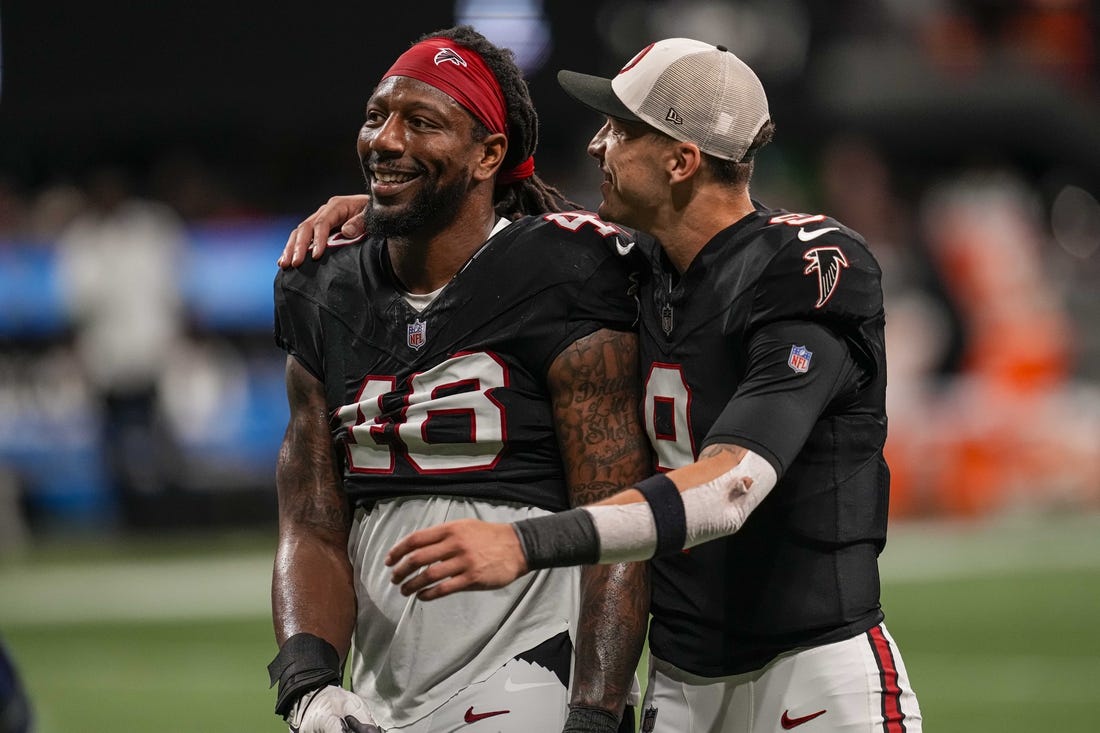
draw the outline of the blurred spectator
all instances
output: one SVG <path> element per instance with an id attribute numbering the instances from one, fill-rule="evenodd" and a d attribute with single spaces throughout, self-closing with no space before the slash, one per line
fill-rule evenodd
<path id="1" fill-rule="evenodd" d="M 936 12 L 929 13 L 920 31 L 922 44 L 928 57 L 943 68 L 963 72 L 989 66 L 1005 68 L 1026 68 L 1086 89 L 1094 83 L 1096 71 L 1096 32 L 1090 0 L 957 0 L 937 7 Z"/>
<path id="2" fill-rule="evenodd" d="M 921 484 L 936 487 L 935 506 L 951 513 L 972 516 L 1017 506 L 1038 507 L 1061 504 L 1094 505 L 1100 496 L 1100 400 L 1096 387 L 1071 382 L 1075 335 L 1061 294 L 1051 281 L 1048 260 L 1057 250 L 1048 240 L 1035 193 L 1013 174 L 998 172 L 968 175 L 931 190 L 922 205 L 923 229 L 966 323 L 968 336 L 960 374 L 948 393 L 921 414 L 900 416 L 924 427 L 916 447 L 924 474 Z"/>
<path id="3" fill-rule="evenodd" d="M 890 430 L 886 453 L 892 470 L 891 512 L 896 515 L 942 513 L 973 517 L 1018 507 L 1095 506 L 1100 502 L 1100 395 L 1096 385 L 1072 381 L 1078 340 L 1071 314 L 1057 280 L 1065 254 L 1049 237 L 1037 192 L 1014 172 L 969 170 L 903 198 L 895 189 L 890 165 L 867 139 L 847 135 L 828 142 L 821 158 L 822 209 L 862 231 L 882 263 L 890 361 L 889 392 Z"/>
<path id="4" fill-rule="evenodd" d="M 88 208 L 67 227 L 60 240 L 60 266 L 71 315 L 76 328 L 76 347 L 84 370 L 101 399 L 104 426 L 103 443 L 114 484 L 130 517 L 141 497 L 166 489 L 170 443 L 158 415 L 158 382 L 182 334 L 184 317 L 179 289 L 185 233 L 177 216 L 165 205 L 133 198 L 126 175 L 114 169 L 102 169 L 93 175 L 87 190 Z"/>

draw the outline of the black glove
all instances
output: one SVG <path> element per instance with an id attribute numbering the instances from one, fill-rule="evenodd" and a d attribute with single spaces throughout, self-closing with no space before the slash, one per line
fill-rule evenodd
<path id="1" fill-rule="evenodd" d="M 360 721 L 349 715 L 344 718 L 344 722 L 346 733 L 382 733 L 381 728 L 373 724 Z"/>

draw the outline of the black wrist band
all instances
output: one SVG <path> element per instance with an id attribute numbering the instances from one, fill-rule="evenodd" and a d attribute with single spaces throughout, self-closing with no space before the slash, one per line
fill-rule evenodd
<path id="1" fill-rule="evenodd" d="M 514 526 L 527 561 L 528 570 L 596 563 L 599 557 L 599 539 L 591 515 L 583 509 L 572 509 L 563 512 L 517 521 Z"/>
<path id="2" fill-rule="evenodd" d="M 306 692 L 331 684 L 339 684 L 342 677 L 338 652 L 331 644 L 321 638 L 309 633 L 301 633 L 291 636 L 282 646 L 278 654 L 268 666 L 270 686 L 279 685 L 275 710 L 276 714 L 285 717 L 295 702 Z"/>
<path id="3" fill-rule="evenodd" d="M 619 718 L 609 711 L 594 708 L 575 706 L 570 706 L 569 714 L 562 733 L 617 733 L 619 729 Z"/>
<path id="4" fill-rule="evenodd" d="M 656 530 L 657 540 L 654 558 L 683 550 L 686 540 L 686 517 L 682 497 L 673 481 L 664 474 L 656 474 L 636 484 L 636 488 L 645 498 L 653 515 Z"/>

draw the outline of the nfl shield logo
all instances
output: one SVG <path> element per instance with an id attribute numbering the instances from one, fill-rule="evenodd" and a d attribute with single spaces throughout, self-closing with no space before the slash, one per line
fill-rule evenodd
<path id="1" fill-rule="evenodd" d="M 407 345 L 414 350 L 419 350 L 425 344 L 426 338 L 426 323 L 415 318 L 413 323 L 407 325 Z"/>
<path id="2" fill-rule="evenodd" d="M 650 706 L 645 712 L 642 719 L 642 729 L 643 733 L 651 733 L 654 729 L 658 710 L 656 707 Z"/>
<path id="3" fill-rule="evenodd" d="M 792 346 L 788 360 L 788 364 L 795 373 L 807 373 L 810 364 L 812 353 L 803 346 Z"/>

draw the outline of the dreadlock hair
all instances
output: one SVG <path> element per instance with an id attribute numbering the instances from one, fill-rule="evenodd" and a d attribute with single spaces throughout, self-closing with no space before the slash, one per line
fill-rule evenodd
<path id="1" fill-rule="evenodd" d="M 538 118 L 527 84 L 511 50 L 496 46 L 470 25 L 459 25 L 452 28 L 429 33 L 421 37 L 417 42 L 436 37 L 447 38 L 479 54 L 500 84 L 506 104 L 508 149 L 499 170 L 509 170 L 533 155 L 537 145 L 538 131 Z M 525 216 L 583 208 L 568 199 L 556 188 L 550 185 L 535 174 L 530 177 L 513 183 L 495 185 L 493 198 L 494 208 L 498 215 L 511 220 Z M 488 136 L 489 130 L 474 116 L 474 136 L 478 139 Z"/>

